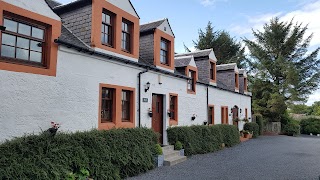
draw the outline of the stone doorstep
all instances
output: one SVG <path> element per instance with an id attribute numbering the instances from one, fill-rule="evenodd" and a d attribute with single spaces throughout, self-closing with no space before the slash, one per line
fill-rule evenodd
<path id="1" fill-rule="evenodd" d="M 164 166 L 171 166 L 182 162 L 188 159 L 187 158 L 186 156 L 180 156 L 180 151 L 176 151 L 174 150 L 174 146 L 172 145 L 168 146 L 166 146 L 162 147 L 164 158 Z"/>
<path id="2" fill-rule="evenodd" d="M 172 166 L 185 161 L 187 160 L 187 157 L 185 156 L 175 156 L 167 159 L 165 158 L 164 162 L 164 166 Z"/>

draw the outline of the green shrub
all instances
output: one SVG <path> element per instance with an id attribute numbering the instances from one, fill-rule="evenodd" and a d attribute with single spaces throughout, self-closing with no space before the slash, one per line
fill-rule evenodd
<path id="1" fill-rule="evenodd" d="M 255 115 L 256 117 L 256 123 L 258 124 L 259 128 L 259 135 L 262 135 L 263 134 L 264 124 L 263 118 L 262 115 Z"/>
<path id="2" fill-rule="evenodd" d="M 180 150 L 183 149 L 183 146 L 181 142 L 179 141 L 177 141 L 174 146 L 175 151 L 176 150 Z"/>
<path id="3" fill-rule="evenodd" d="M 316 134 L 320 134 L 320 119 L 314 118 L 307 118 L 309 119 L 305 119 L 301 120 L 300 124 L 301 128 L 301 133 L 304 134 L 311 134 L 309 133 Z"/>
<path id="4" fill-rule="evenodd" d="M 298 136 L 300 133 L 300 125 L 295 123 L 291 123 L 287 124 L 284 128 L 284 131 L 286 135 L 293 136 Z"/>
<path id="5" fill-rule="evenodd" d="M 253 138 L 257 138 L 259 135 L 259 125 L 256 123 L 251 122 L 249 123 L 244 124 L 244 125 L 243 129 L 249 131 L 249 132 L 253 132 Z"/>
<path id="6" fill-rule="evenodd" d="M 185 154 L 188 156 L 195 154 L 202 154 L 216 151 L 221 149 L 222 142 L 223 143 L 228 147 L 234 146 L 239 143 L 239 132 L 235 126 L 229 125 L 216 125 L 212 126 L 196 126 L 172 127 L 167 130 L 168 134 L 168 140 L 170 144 L 174 144 L 179 140 L 183 145 L 185 150 Z"/>
<path id="7" fill-rule="evenodd" d="M 154 145 L 157 147 L 155 147 L 156 151 L 156 155 L 162 155 L 163 154 L 162 147 L 158 144 Z"/>
<path id="8" fill-rule="evenodd" d="M 17 138 L 0 145 L 0 179 L 65 179 L 69 177 L 70 173 L 76 174 L 85 168 L 90 173 L 90 177 L 97 179 L 120 179 L 139 174 L 153 168 L 153 157 L 156 153 L 155 146 L 157 142 L 157 138 L 155 134 L 152 130 L 144 128 L 137 128 L 133 129 L 115 129 L 107 131 L 99 131 L 95 130 L 88 132 L 79 132 L 71 134 L 66 134 L 62 133 L 58 134 L 54 137 L 50 137 L 46 134 L 38 135 L 33 135 Z"/>

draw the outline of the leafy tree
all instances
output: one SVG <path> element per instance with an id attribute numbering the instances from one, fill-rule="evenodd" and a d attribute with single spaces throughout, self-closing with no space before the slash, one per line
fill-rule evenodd
<path id="1" fill-rule="evenodd" d="M 311 109 L 312 108 L 304 104 L 294 104 L 290 106 L 290 112 L 296 114 L 309 114 L 309 113 Z"/>
<path id="2" fill-rule="evenodd" d="M 320 101 L 316 101 L 316 103 L 315 101 L 311 107 L 311 112 L 310 113 L 311 115 L 320 116 Z"/>
<path id="3" fill-rule="evenodd" d="M 195 46 L 196 49 L 201 50 L 208 49 L 212 48 L 214 50 L 216 58 L 218 59 L 217 64 L 237 63 L 238 67 L 242 68 L 245 66 L 245 62 L 244 47 L 242 47 L 240 42 L 239 42 L 233 38 L 232 38 L 228 32 L 223 30 L 221 31 L 217 31 L 213 29 L 211 22 L 208 22 L 208 24 L 204 31 L 200 29 L 199 32 L 198 40 L 194 41 L 193 42 Z M 189 49 L 185 47 L 187 51 L 191 51 Z"/>
<path id="4" fill-rule="evenodd" d="M 269 23 L 264 25 L 263 31 L 253 31 L 253 34 L 256 40 L 250 40 L 246 39 L 244 40 L 250 52 L 251 57 L 250 62 L 251 67 L 254 71 L 255 77 L 267 82 L 273 83 L 272 92 L 277 93 L 282 96 L 287 105 L 298 101 L 305 101 L 312 92 L 317 89 L 318 84 L 320 81 L 320 59 L 317 58 L 320 48 L 318 48 L 309 54 L 308 49 L 310 42 L 312 38 L 312 34 L 308 36 L 304 39 L 307 28 L 307 26 L 302 26 L 302 24 L 296 23 L 294 24 L 292 19 L 290 22 L 281 22 L 278 18 L 274 18 Z"/>

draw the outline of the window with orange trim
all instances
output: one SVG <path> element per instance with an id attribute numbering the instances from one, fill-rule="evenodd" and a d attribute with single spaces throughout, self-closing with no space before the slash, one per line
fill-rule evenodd
<path id="1" fill-rule="evenodd" d="M 110 11 L 104 10 L 102 14 L 102 18 L 101 35 L 101 41 L 103 45 L 106 45 L 111 47 L 115 46 L 113 44 L 114 24 L 115 14 L 111 13 Z"/>
<path id="2" fill-rule="evenodd" d="M 101 123 L 112 122 L 113 122 L 114 108 L 115 93 L 115 89 L 107 88 L 103 87 L 102 89 L 101 104 Z"/>
<path id="3" fill-rule="evenodd" d="M 210 125 L 214 125 L 214 106 L 213 105 L 209 105 L 208 112 L 208 124 Z"/>
<path id="4" fill-rule="evenodd" d="M 249 109 L 245 108 L 245 119 L 248 119 L 248 110 Z"/>
<path id="5" fill-rule="evenodd" d="M 131 107 L 130 109 L 131 105 L 131 96 L 132 92 L 131 91 L 123 90 L 122 91 L 122 121 L 130 121 Z"/>
<path id="6" fill-rule="evenodd" d="M 191 79 L 188 79 L 188 83 L 187 88 L 188 91 L 195 92 L 195 87 L 196 79 L 195 81 L 196 77 L 196 72 L 191 70 L 189 70 L 188 75 L 188 77 Z"/>
<path id="7" fill-rule="evenodd" d="M 6 29 L 1 32 L 0 56 L 2 61 L 14 63 L 20 63 L 28 65 L 47 67 L 46 57 L 47 50 L 46 33 L 46 25 L 37 23 L 35 21 L 17 16 L 13 15 L 4 15 L 3 20 L 3 25 Z"/>
<path id="8" fill-rule="evenodd" d="M 176 117 L 177 113 L 177 104 L 178 102 L 177 97 L 178 99 L 177 95 L 170 95 L 170 120 L 174 120 L 177 121 L 177 115 Z"/>
<path id="9" fill-rule="evenodd" d="M 237 73 L 235 73 L 235 88 L 238 89 L 239 87 L 239 74 Z"/>
<path id="10" fill-rule="evenodd" d="M 244 91 L 248 91 L 247 82 L 247 78 L 244 78 Z"/>
<path id="11" fill-rule="evenodd" d="M 162 64 L 169 65 L 169 52 L 168 54 L 169 50 L 169 42 L 163 38 L 161 38 L 160 53 L 160 63 Z"/>
<path id="12" fill-rule="evenodd" d="M 131 35 L 132 29 L 131 31 L 132 26 L 132 22 L 129 21 L 125 19 L 123 19 L 122 22 L 122 41 L 121 46 L 123 51 L 125 51 L 129 53 L 131 52 Z"/>
<path id="13" fill-rule="evenodd" d="M 215 65 L 216 67 L 216 63 L 212 62 L 210 62 L 210 80 L 215 81 L 216 77 L 216 70 L 215 72 L 216 68 Z"/>
<path id="14" fill-rule="evenodd" d="M 228 107 L 226 106 L 222 106 L 221 109 L 221 124 L 229 124 L 228 119 Z"/>

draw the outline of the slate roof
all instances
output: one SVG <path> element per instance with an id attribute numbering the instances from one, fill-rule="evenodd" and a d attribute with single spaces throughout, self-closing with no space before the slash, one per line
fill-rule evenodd
<path id="1" fill-rule="evenodd" d="M 217 65 L 216 67 L 217 71 L 233 70 L 234 70 L 237 65 L 235 64 L 237 63 L 229 63 L 231 64 L 227 64 Z"/>
<path id="2" fill-rule="evenodd" d="M 164 19 L 157 21 L 153 22 L 140 25 L 140 33 L 151 31 L 155 29 L 159 26 L 165 21 L 167 20 L 165 19 Z"/>
<path id="3" fill-rule="evenodd" d="M 205 50 L 199 50 L 192 52 L 179 54 L 175 54 L 175 57 L 187 56 L 190 55 L 194 56 L 194 58 L 203 57 L 209 56 L 210 54 L 213 50 L 211 49 L 207 49 Z"/>
<path id="4" fill-rule="evenodd" d="M 184 57 L 175 58 L 174 61 L 175 63 L 175 67 L 185 67 L 189 65 L 193 57 L 191 56 L 182 56 Z"/>
<path id="5" fill-rule="evenodd" d="M 61 6 L 62 4 L 54 0 L 45 0 L 47 4 L 48 4 L 51 9 L 52 9 L 58 6 Z"/>
<path id="6" fill-rule="evenodd" d="M 88 46 L 82 41 L 77 37 L 67 28 L 63 25 L 61 27 L 61 34 L 59 38 L 58 39 L 67 43 L 77 45 L 79 47 L 86 49 L 90 49 L 90 47 Z"/>

